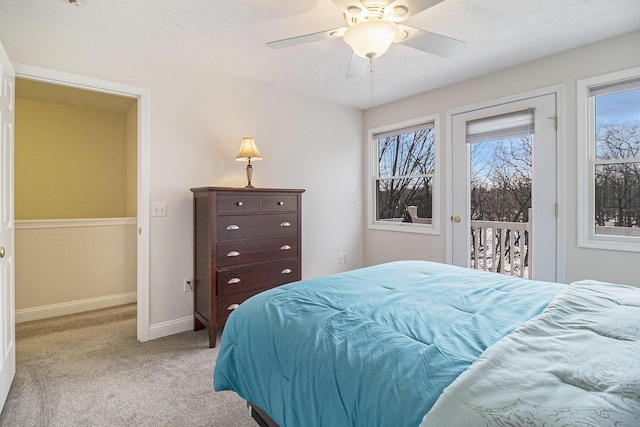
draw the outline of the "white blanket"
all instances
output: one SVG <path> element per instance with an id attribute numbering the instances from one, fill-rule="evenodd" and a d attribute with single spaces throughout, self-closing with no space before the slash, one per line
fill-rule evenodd
<path id="1" fill-rule="evenodd" d="M 608 284 L 594 281 L 580 281 L 567 286 L 540 315 L 532 319 L 485 351 L 476 362 L 447 388 L 423 420 L 419 427 L 549 426 L 640 427 L 640 289 L 628 286 Z"/>

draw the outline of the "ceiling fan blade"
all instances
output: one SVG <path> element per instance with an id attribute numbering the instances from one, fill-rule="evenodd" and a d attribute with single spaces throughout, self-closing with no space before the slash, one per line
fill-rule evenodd
<path id="1" fill-rule="evenodd" d="M 365 75 L 369 69 L 370 64 L 370 60 L 361 57 L 353 53 L 350 60 L 346 75 L 347 78 L 354 78 L 361 77 Z"/>
<path id="2" fill-rule="evenodd" d="M 465 46 L 466 42 L 439 34 L 402 25 L 400 25 L 401 33 L 406 30 L 407 36 L 404 40 L 397 40 L 396 42 L 422 51 L 446 58 L 450 58 L 460 53 Z"/>
<path id="3" fill-rule="evenodd" d="M 267 44 L 270 48 L 278 49 L 312 42 L 335 38 L 342 37 L 347 28 L 340 28 L 299 36 L 293 37 L 285 39 L 269 42 Z"/>

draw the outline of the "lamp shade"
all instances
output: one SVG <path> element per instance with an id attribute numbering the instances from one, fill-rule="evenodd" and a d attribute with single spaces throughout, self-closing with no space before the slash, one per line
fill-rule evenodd
<path id="1" fill-rule="evenodd" d="M 260 153 L 257 147 L 253 138 L 242 138 L 241 145 L 235 159 L 236 161 L 251 160 L 257 161 L 258 160 L 264 160 Z"/>
<path id="2" fill-rule="evenodd" d="M 353 50 L 358 56 L 371 59 L 380 56 L 386 52 L 397 36 L 399 31 L 398 26 L 393 22 L 379 19 L 360 22 L 348 28 L 344 34 L 343 39 Z"/>

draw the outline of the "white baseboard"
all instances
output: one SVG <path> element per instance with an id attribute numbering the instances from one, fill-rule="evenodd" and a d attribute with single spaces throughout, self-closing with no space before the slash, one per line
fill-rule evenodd
<path id="1" fill-rule="evenodd" d="M 19 323 L 84 312 L 126 304 L 135 303 L 137 299 L 137 292 L 131 292 L 122 294 L 63 303 L 25 309 L 16 310 L 15 315 L 15 322 Z M 149 339 L 151 340 L 191 330 L 193 330 L 194 324 L 194 320 L 193 316 L 185 317 L 155 324 L 150 326 L 150 332 Z"/>
<path id="2" fill-rule="evenodd" d="M 172 320 L 151 325 L 150 328 L 150 340 L 152 340 L 163 337 L 191 330 L 193 330 L 194 324 L 194 316 L 188 316 L 181 318 Z"/>
<path id="3" fill-rule="evenodd" d="M 78 313 L 105 308 L 121 305 L 133 303 L 137 302 L 137 292 L 126 293 L 63 303 L 31 308 L 15 310 L 15 322 L 19 323 Z"/>

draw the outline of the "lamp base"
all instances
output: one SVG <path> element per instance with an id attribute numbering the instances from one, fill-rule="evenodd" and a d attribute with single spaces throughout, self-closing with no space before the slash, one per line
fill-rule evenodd
<path id="1" fill-rule="evenodd" d="M 244 187 L 247 188 L 254 188 L 252 184 L 251 183 L 252 178 L 253 168 L 250 162 L 250 158 L 247 166 L 246 167 L 246 172 L 248 184 Z"/>

